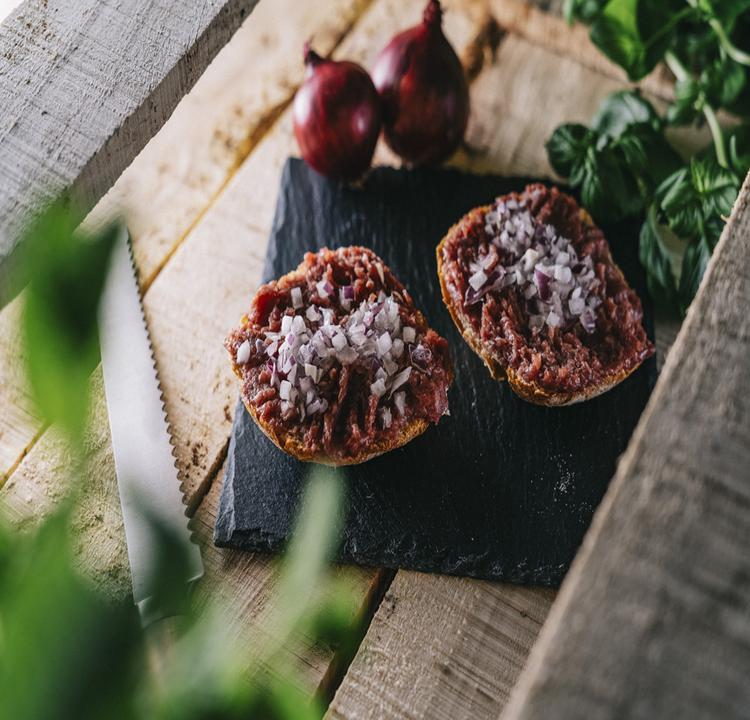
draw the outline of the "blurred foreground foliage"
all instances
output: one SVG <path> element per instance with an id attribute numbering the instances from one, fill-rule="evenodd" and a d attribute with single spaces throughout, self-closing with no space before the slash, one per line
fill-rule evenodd
<path id="1" fill-rule="evenodd" d="M 184 607 L 178 636 L 158 653 L 158 669 L 154 662 L 154 630 L 142 630 L 136 608 L 129 602 L 114 603 L 79 573 L 72 549 L 71 520 L 83 465 L 82 451 L 89 399 L 89 375 L 98 362 L 97 312 L 112 249 L 119 227 L 115 224 L 88 235 L 76 230 L 81 217 L 60 201 L 39 216 L 24 241 L 29 278 L 22 321 L 28 379 L 42 419 L 63 429 L 74 457 L 67 500 L 30 532 L 19 533 L 4 523 L 0 493 L 0 717 L 15 720 L 68 720 L 150 718 L 169 720 L 212 720 L 235 719 L 304 720 L 322 717 L 325 707 L 312 688 L 306 688 L 292 660 L 295 643 L 302 637 L 352 653 L 359 633 L 359 619 L 349 584 L 332 576 L 329 563 L 337 548 L 343 505 L 342 479 L 330 469 L 316 468 L 309 477 L 293 538 L 278 568 L 278 580 L 269 620 L 250 647 L 231 634 L 220 605 L 210 604 L 196 613 L 180 580 L 185 561 L 179 543 L 159 527 L 158 567 L 154 584 L 156 597 L 165 608 Z"/>

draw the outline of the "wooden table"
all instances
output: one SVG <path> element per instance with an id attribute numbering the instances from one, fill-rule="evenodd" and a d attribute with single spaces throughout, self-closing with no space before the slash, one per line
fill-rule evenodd
<path id="1" fill-rule="evenodd" d="M 276 577 L 271 557 L 216 549 L 211 542 L 237 389 L 220 341 L 244 310 L 260 276 L 282 163 L 295 149 L 288 106 L 302 77 L 301 46 L 311 35 L 319 52 L 354 59 L 368 66 L 394 32 L 417 22 L 422 3 L 399 0 L 263 0 L 168 120 L 86 220 L 93 225 L 120 208 L 127 211 L 149 326 L 172 427 L 185 494 L 208 572 L 195 600 L 199 610 L 217 596 L 224 602 L 224 621 L 244 639 L 250 662 L 254 638 L 274 631 L 266 625 Z M 289 652 L 308 690 L 330 700 L 330 718 L 496 718 L 504 707 L 556 595 L 554 591 L 409 572 L 346 567 L 338 571 L 353 583 L 365 632 L 355 658 L 348 666 L 329 648 L 314 646 L 304 637 Z M 587 121 L 604 95 L 624 85 L 623 75 L 591 46 L 584 29 L 565 27 L 554 1 L 531 6 L 519 0 L 446 0 L 445 30 L 461 56 L 471 80 L 472 112 L 466 145 L 450 163 L 468 169 L 532 175 L 550 175 L 543 144 L 555 126 L 564 121 Z M 18 335 L 19 297 L 0 312 L 0 502 L 19 529 L 31 526 L 53 509 L 63 495 L 67 459 L 59 437 L 35 417 L 24 388 Z M 78 563 L 106 593 L 118 598 L 129 595 L 129 577 L 100 370 L 93 375 L 93 417 L 87 440 L 91 467 L 75 522 Z M 540 671 L 544 651 L 565 662 L 565 633 L 550 630 L 535 666 L 529 669 L 512 711 L 522 714 L 534 705 L 536 687 L 555 690 L 554 679 Z M 642 84 L 657 104 L 671 92 L 669 81 L 657 72 Z M 678 328 L 661 323 L 657 331 L 660 363 Z M 580 594 L 578 566 L 566 587 L 566 606 Z M 381 143 L 375 161 L 396 162 Z M 608 527 L 601 519 L 596 530 L 604 535 Z"/>

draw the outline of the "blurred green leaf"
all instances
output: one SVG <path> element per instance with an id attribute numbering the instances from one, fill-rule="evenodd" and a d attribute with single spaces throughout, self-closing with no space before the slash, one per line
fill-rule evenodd
<path id="1" fill-rule="evenodd" d="M 286 553 L 279 580 L 277 614 L 285 625 L 295 625 L 309 606 L 311 598 L 336 550 L 340 537 L 340 530 L 343 519 L 343 486 L 340 475 L 334 470 L 315 465 L 310 476 L 292 538 Z"/>
<path id="2" fill-rule="evenodd" d="M 138 621 L 134 608 L 106 604 L 73 570 L 68 537 L 69 511 L 65 509 L 43 523 L 35 534 L 3 539 L 4 563 L 0 588 L 0 626 L 2 630 L 0 661 L 0 694 L 3 718 L 27 718 L 97 720 L 101 718 L 125 719 L 136 717 L 133 700 L 138 667 L 136 660 L 140 651 L 140 637 Z"/>
<path id="3" fill-rule="evenodd" d="M 657 2 L 650 0 L 609 0 L 601 12 L 597 14 L 591 30 L 591 39 L 611 60 L 624 68 L 631 80 L 639 80 L 649 73 L 662 58 L 674 38 L 677 22 L 693 9 L 685 6 L 684 0 L 661 0 Z"/>
<path id="4" fill-rule="evenodd" d="M 57 423 L 77 446 L 82 436 L 88 404 L 88 388 L 89 376 L 99 360 L 97 317 L 98 305 L 108 267 L 110 253 L 116 237 L 117 227 L 113 225 L 92 236 L 86 236 L 75 230 L 81 217 L 58 201 L 41 214 L 28 231 L 24 244 L 30 282 L 26 295 L 23 318 L 23 332 L 28 374 L 34 401 L 42 415 L 48 422 Z"/>

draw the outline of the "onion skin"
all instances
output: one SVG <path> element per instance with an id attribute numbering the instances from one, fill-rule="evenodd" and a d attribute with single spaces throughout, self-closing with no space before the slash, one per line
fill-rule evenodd
<path id="1" fill-rule="evenodd" d="M 369 168 L 381 127 L 381 109 L 378 94 L 367 72 L 356 63 L 345 61 L 339 62 L 323 59 L 306 44 L 305 49 L 306 78 L 294 97 L 293 112 L 294 133 L 302 156 L 308 164 L 321 174 L 331 179 L 350 182 L 360 179 Z"/>
<path id="2" fill-rule="evenodd" d="M 468 83 L 461 63 L 441 28 L 442 11 L 438 0 L 430 0 L 425 10 L 422 23 L 395 36 L 379 55 L 372 71 L 373 80 L 382 100 L 383 110 L 384 136 L 389 147 L 410 165 L 426 165 L 437 164 L 448 158 L 458 147 L 465 133 L 470 109 Z"/>

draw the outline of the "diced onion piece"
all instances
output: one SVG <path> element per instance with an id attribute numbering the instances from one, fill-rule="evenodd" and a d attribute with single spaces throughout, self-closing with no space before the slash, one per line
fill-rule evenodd
<path id="1" fill-rule="evenodd" d="M 470 276 L 469 281 L 470 286 L 476 291 L 484 285 L 487 280 L 487 275 L 481 269 Z"/>
<path id="2" fill-rule="evenodd" d="M 315 305 L 310 305 L 306 311 L 306 318 L 312 322 L 316 322 L 320 320 L 321 316 L 317 309 Z"/>
<path id="3" fill-rule="evenodd" d="M 403 354 L 404 346 L 404 342 L 399 338 L 394 338 L 391 349 L 391 355 L 395 358 L 399 358 Z"/>
<path id="4" fill-rule="evenodd" d="M 277 340 L 275 340 L 266 348 L 266 352 L 269 357 L 273 357 L 276 354 L 278 347 L 279 344 Z"/>
<path id="5" fill-rule="evenodd" d="M 381 378 L 370 385 L 371 394 L 381 397 L 386 392 L 385 381 Z"/>
<path id="6" fill-rule="evenodd" d="M 319 368 L 311 363 L 305 363 L 305 372 L 306 376 L 310 378 L 315 383 L 317 383 L 319 378 Z"/>
<path id="7" fill-rule="evenodd" d="M 376 340 L 378 355 L 382 357 L 384 355 L 391 349 L 392 345 L 392 339 L 388 333 L 384 333 Z"/>
<path id="8" fill-rule="evenodd" d="M 392 393 L 408 381 L 412 370 L 412 366 L 407 366 L 406 368 L 395 375 L 392 382 L 391 387 L 391 393 Z"/>
<path id="9" fill-rule="evenodd" d="M 237 351 L 236 360 L 237 364 L 243 364 L 247 363 L 250 358 L 251 352 L 251 348 L 249 340 L 245 340 L 239 347 Z"/>
<path id="10" fill-rule="evenodd" d="M 402 335 L 403 341 L 407 343 L 413 343 L 416 338 L 416 332 L 414 328 L 408 326 L 403 328 Z"/>
<path id="11" fill-rule="evenodd" d="M 316 289 L 319 296 L 324 299 L 328 298 L 329 294 L 328 289 L 331 285 L 324 279 L 316 283 Z"/>
<path id="12" fill-rule="evenodd" d="M 562 323 L 562 318 L 558 314 L 553 311 L 550 311 L 547 317 L 547 324 L 553 327 L 559 327 Z"/>
<path id="13" fill-rule="evenodd" d="M 380 414 L 383 427 L 386 429 L 390 428 L 392 421 L 392 414 L 390 409 L 386 407 L 381 408 Z"/>
<path id="14" fill-rule="evenodd" d="M 281 399 L 287 401 L 290 399 L 290 395 L 292 388 L 291 384 L 288 380 L 284 380 L 280 382 L 279 394 Z"/>
<path id="15" fill-rule="evenodd" d="M 572 273 L 570 268 L 566 266 L 556 265 L 555 268 L 554 276 L 557 281 L 563 283 L 569 283 L 572 278 Z"/>
<path id="16" fill-rule="evenodd" d="M 295 309 L 301 308 L 303 304 L 302 293 L 301 289 L 298 287 L 293 287 L 291 290 L 291 296 L 292 304 Z"/>
<path id="17" fill-rule="evenodd" d="M 306 331 L 307 327 L 301 315 L 296 315 L 293 317 L 292 328 L 293 332 L 299 335 Z"/>
<path id="18" fill-rule="evenodd" d="M 401 391 L 393 394 L 393 401 L 396 408 L 400 416 L 405 416 L 405 391 Z"/>
<path id="19" fill-rule="evenodd" d="M 289 315 L 284 315 L 281 322 L 281 333 L 286 336 L 292 330 L 293 316 Z"/>
<path id="20" fill-rule="evenodd" d="M 346 337 L 343 332 L 338 332 L 332 336 L 332 343 L 333 347 L 337 350 L 341 350 L 348 345 Z"/>
<path id="21" fill-rule="evenodd" d="M 583 311 L 585 307 L 585 302 L 582 298 L 578 297 L 571 297 L 568 302 L 569 309 L 572 315 L 580 315 Z"/>

